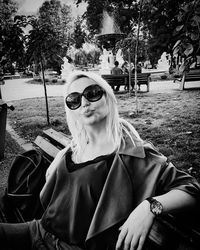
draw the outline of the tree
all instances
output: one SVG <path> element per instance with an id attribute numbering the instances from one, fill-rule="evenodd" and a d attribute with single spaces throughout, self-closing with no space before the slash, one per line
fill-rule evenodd
<path id="1" fill-rule="evenodd" d="M 74 46 L 76 49 L 80 49 L 85 41 L 86 34 L 84 30 L 83 31 L 82 22 L 83 22 L 81 18 L 79 17 L 78 16 L 75 22 L 74 29 L 72 35 L 71 35 Z"/>
<path id="2" fill-rule="evenodd" d="M 182 71 L 187 70 L 189 70 L 190 65 L 195 62 L 196 63 L 197 58 L 198 54 L 200 57 L 200 2 L 197 0 L 193 0 L 193 1 L 181 3 L 180 6 L 178 14 L 176 15 L 177 19 L 177 26 L 174 32 L 174 36 L 175 36 L 177 41 L 175 45 L 174 46 L 174 55 L 180 56 L 181 57 L 185 59 L 181 69 Z"/>
<path id="3" fill-rule="evenodd" d="M 25 53 L 24 42 L 24 37 L 23 28 L 25 24 L 22 21 L 23 17 L 17 16 L 16 17 L 17 7 L 16 3 L 11 0 L 4 1 L 2 0 L 0 2 L 0 60 L 1 68 L 2 66 L 4 72 L 7 71 L 11 71 L 9 72 L 14 73 L 14 69 L 13 64 L 15 63 L 17 67 L 23 67 L 24 57 Z"/>
<path id="4" fill-rule="evenodd" d="M 52 67 L 60 73 L 60 69 L 63 62 L 61 58 L 65 56 L 68 48 L 70 39 L 69 35 L 71 30 L 71 8 L 64 4 L 62 6 L 59 0 L 51 0 L 49 1 L 45 1 L 39 10 L 39 15 L 38 19 L 39 19 L 40 26 L 43 26 L 43 30 L 46 29 L 46 39 L 43 39 L 49 42 L 45 44 L 47 49 L 43 48 L 43 53 L 45 49 L 46 67 Z"/>
<path id="5" fill-rule="evenodd" d="M 102 27 L 103 13 L 104 10 L 108 12 L 109 13 L 113 13 L 115 17 L 115 21 L 116 21 L 122 31 L 123 32 L 127 32 L 130 27 L 130 21 L 133 17 L 137 19 L 136 12 L 134 12 L 134 7 L 137 2 L 136 0 L 135 1 L 129 0 L 125 0 L 121 1 L 121 0 L 116 1 L 110 0 L 88 0 L 84 1 L 88 4 L 86 12 L 84 15 L 84 19 L 85 17 L 87 21 L 87 25 L 89 30 L 93 36 L 99 33 L 100 33 Z M 77 0 L 76 3 L 78 4 L 82 2 L 83 2 L 83 0 Z"/>
<path id="6" fill-rule="evenodd" d="M 200 37 L 200 0 L 144 0 L 142 5 L 141 14 L 141 31 L 145 37 L 145 49 L 147 46 L 147 51 L 148 59 L 150 59 L 152 65 L 156 65 L 158 60 L 163 52 L 166 52 L 170 54 L 172 59 L 171 62 L 172 64 L 174 55 L 185 59 L 184 62 L 183 69 L 189 67 L 192 63 L 196 61 L 196 56 L 200 54 L 200 43 L 199 45 Z M 84 15 L 87 20 L 89 29 L 92 34 L 98 34 L 101 29 L 102 16 L 103 10 L 114 13 L 116 20 L 120 27 L 122 32 L 126 33 L 127 37 L 134 36 L 135 34 L 132 28 L 137 22 L 138 18 L 140 1 L 135 1 L 121 0 L 116 1 L 108 0 L 84 0 L 88 4 L 86 13 Z M 77 4 L 83 2 L 83 0 L 77 0 Z"/>
<path id="7" fill-rule="evenodd" d="M 62 6 L 59 0 L 52 0 L 50 1 L 45 1 L 42 6 L 39 10 L 39 17 L 30 17 L 29 23 L 32 25 L 32 29 L 27 37 L 28 38 L 27 47 L 27 57 L 30 62 L 35 62 L 35 65 L 39 65 L 42 73 L 42 77 L 44 86 L 45 98 L 46 102 L 47 120 L 48 125 L 50 124 L 49 117 L 48 103 L 46 87 L 44 71 L 50 66 L 56 67 L 55 64 L 59 70 L 63 62 L 62 58 L 65 56 L 68 45 L 68 34 L 70 26 L 70 8 L 66 5 Z"/>
<path id="8" fill-rule="evenodd" d="M 170 0 L 144 0 L 142 8 L 142 21 L 146 30 L 148 34 L 148 47 L 149 45 L 148 54 L 152 65 L 155 65 L 160 57 L 160 56 L 164 51 L 171 54 L 171 58 L 173 56 L 172 49 L 177 39 L 173 36 L 173 32 L 177 25 L 176 15 L 179 10 L 179 2 L 183 2 L 183 0 L 176 0 L 178 1 Z"/>

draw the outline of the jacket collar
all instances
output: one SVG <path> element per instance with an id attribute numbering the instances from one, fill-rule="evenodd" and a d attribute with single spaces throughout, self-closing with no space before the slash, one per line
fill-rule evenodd
<path id="1" fill-rule="evenodd" d="M 145 156 L 144 144 L 143 141 L 142 141 L 135 137 L 136 138 L 130 138 L 130 136 L 126 135 L 125 135 L 123 139 L 121 141 L 120 147 L 118 153 L 119 151 L 119 154 L 127 155 L 132 156 L 139 158 L 144 158 Z"/>

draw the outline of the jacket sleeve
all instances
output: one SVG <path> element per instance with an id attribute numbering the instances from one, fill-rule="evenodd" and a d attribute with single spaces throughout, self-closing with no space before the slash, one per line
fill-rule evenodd
<path id="1" fill-rule="evenodd" d="M 185 172 L 178 169 L 170 162 L 167 160 L 162 164 L 160 172 L 160 177 L 158 178 L 157 191 L 159 193 L 165 193 L 171 190 L 176 189 L 182 190 L 199 199 L 200 195 L 200 186 L 196 179 L 190 175 Z"/>

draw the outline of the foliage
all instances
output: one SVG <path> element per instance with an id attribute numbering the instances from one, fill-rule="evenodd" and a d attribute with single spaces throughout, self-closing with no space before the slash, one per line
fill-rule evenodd
<path id="1" fill-rule="evenodd" d="M 63 62 L 61 58 L 65 56 L 69 43 L 69 36 L 71 16 L 70 17 L 71 11 L 68 5 L 61 5 L 60 1 L 56 0 L 52 0 L 50 1 L 45 1 L 42 6 L 39 10 L 39 17 L 30 17 L 29 22 L 31 24 L 32 28 L 28 36 L 27 49 L 27 56 L 28 60 L 33 62 L 38 66 L 38 62 L 42 60 L 45 68 L 52 68 L 59 71 Z"/>
<path id="2" fill-rule="evenodd" d="M 40 65 L 44 87 L 46 106 L 47 120 L 47 124 L 50 124 L 49 117 L 49 113 L 47 93 L 46 86 L 45 77 L 44 73 L 45 69 L 51 67 L 59 72 L 61 68 L 61 64 L 63 63 L 62 57 L 65 56 L 68 44 L 67 40 L 70 17 L 70 9 L 66 4 L 62 8 L 60 1 L 56 0 L 51 0 L 49 1 L 45 1 L 42 6 L 39 10 L 39 17 L 30 17 L 29 23 L 33 26 L 28 36 L 27 51 L 27 57 L 30 62 L 34 62 L 36 66 Z"/>
<path id="3" fill-rule="evenodd" d="M 129 33 L 129 35 L 124 39 L 123 39 L 117 43 L 116 47 L 116 51 L 120 48 L 122 48 L 123 53 L 124 57 L 124 60 L 128 61 L 129 52 L 130 54 L 132 63 L 134 61 L 135 57 L 135 53 L 136 39 L 137 39 L 135 34 L 133 33 Z M 147 52 L 146 44 L 143 38 L 143 36 L 141 36 L 140 38 L 139 36 L 138 53 L 138 61 L 144 61 L 147 56 L 146 54 Z"/>
<path id="4" fill-rule="evenodd" d="M 74 46 L 76 49 L 80 49 L 85 41 L 86 34 L 84 30 L 83 29 L 82 24 L 83 26 L 83 20 L 79 17 L 78 17 L 75 22 L 75 24 L 73 32 L 71 36 L 73 41 Z"/>
<path id="5" fill-rule="evenodd" d="M 126 0 L 122 1 L 118 0 L 117 1 L 109 0 L 88 0 L 84 1 L 88 3 L 87 8 L 87 10 L 84 16 L 86 18 L 87 22 L 88 28 L 92 35 L 99 34 L 102 27 L 103 11 L 104 10 L 105 10 L 109 13 L 114 13 L 115 19 L 120 28 L 122 32 L 127 32 L 130 28 L 130 21 L 134 18 L 138 19 L 137 18 L 137 13 L 135 7 L 134 9 L 135 4 L 137 1 Z M 84 0 L 76 0 L 77 4 L 81 3 Z"/>
<path id="6" fill-rule="evenodd" d="M 190 65 L 194 62 L 196 62 L 196 56 L 199 55 L 200 57 L 200 3 L 198 0 L 194 0 L 189 2 L 184 2 L 184 3 L 180 5 L 180 7 L 179 11 L 177 15 L 177 19 L 178 21 L 177 26 L 174 32 L 174 36 L 175 36 L 177 41 L 175 45 L 174 46 L 174 55 L 178 55 L 184 58 L 185 58 L 185 60 L 182 69 L 183 71 L 184 69 L 188 70 Z"/>
<path id="7" fill-rule="evenodd" d="M 143 30 L 146 29 L 148 33 L 148 47 L 149 45 L 148 54 L 151 61 L 152 65 L 156 64 L 160 56 L 164 51 L 172 55 L 172 49 L 176 41 L 176 37 L 173 36 L 173 32 L 177 25 L 177 21 L 176 16 L 179 10 L 179 3 L 184 1 L 182 0 L 176 0 L 178 1 L 170 0 L 143 0 L 142 18 L 144 26 Z"/>
<path id="8" fill-rule="evenodd" d="M 11 0 L 6 1 L 0 0 L 0 64 L 3 69 L 4 72 L 8 71 L 9 72 L 14 73 L 14 69 L 13 64 L 14 62 L 18 68 L 19 68 L 23 67 L 24 57 L 25 52 L 23 36 L 23 30 L 24 24 L 21 20 L 20 17 L 16 16 L 17 8 L 17 7 L 16 3 Z"/>
<path id="9" fill-rule="evenodd" d="M 99 33 L 101 28 L 102 17 L 103 10 L 114 13 L 122 32 L 126 33 L 128 37 L 135 35 L 133 28 L 136 23 L 137 25 L 138 16 L 139 10 L 138 12 L 140 2 L 142 1 L 141 22 L 141 30 L 145 36 L 145 52 L 147 49 L 148 58 L 145 59 L 150 59 L 152 65 L 156 64 L 161 55 L 164 51 L 170 54 L 173 60 L 173 47 L 175 48 L 174 55 L 178 55 L 185 58 L 185 64 L 189 65 L 196 59 L 196 55 L 199 55 L 200 42 L 200 4 L 199 0 L 153 0 L 128 1 L 126 0 L 119 1 L 105 0 L 84 0 L 88 4 L 85 16 L 87 20 L 89 29 L 93 35 Z M 77 4 L 83 2 L 83 0 L 76 0 Z"/>
<path id="10" fill-rule="evenodd" d="M 176 2 L 172 0 L 165 1 L 151 0 L 142 0 L 141 21 L 141 30 L 143 34 L 144 43 L 138 49 L 144 48 L 144 53 L 147 57 L 147 51 L 153 65 L 157 62 L 161 54 L 165 51 L 171 53 L 175 40 L 172 34 L 176 26 L 176 20 L 173 18 L 176 13 L 178 13 L 177 6 Z M 114 13 L 115 19 L 120 28 L 122 32 L 126 33 L 127 37 L 134 37 L 136 32 L 134 28 L 137 24 L 139 12 L 139 6 L 140 2 L 136 1 L 99 1 L 89 0 L 85 2 L 89 3 L 88 4 L 87 11 L 85 15 L 89 24 L 88 25 L 91 32 L 98 34 L 101 28 L 102 16 L 103 10 Z M 124 50 L 128 49 L 125 45 Z M 132 51 L 133 49 L 131 46 L 130 48 Z M 126 44 L 128 42 L 123 42 Z M 143 54 L 142 58 L 145 56 Z"/>

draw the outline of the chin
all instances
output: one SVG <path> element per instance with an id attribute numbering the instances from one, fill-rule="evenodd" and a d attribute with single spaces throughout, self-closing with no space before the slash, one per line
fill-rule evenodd
<path id="1" fill-rule="evenodd" d="M 94 126 L 95 125 L 100 125 L 100 124 L 105 122 L 106 121 L 105 117 L 96 117 L 92 116 L 87 118 L 86 117 L 83 121 L 83 124 L 88 125 Z"/>
<path id="2" fill-rule="evenodd" d="M 84 119 L 83 124 L 86 125 L 94 125 L 98 123 L 99 122 L 95 119 Z"/>

